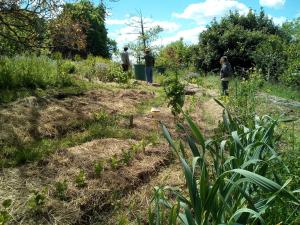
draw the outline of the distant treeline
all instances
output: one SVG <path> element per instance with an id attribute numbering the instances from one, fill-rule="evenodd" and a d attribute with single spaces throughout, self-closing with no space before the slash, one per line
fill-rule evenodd
<path id="1" fill-rule="evenodd" d="M 274 24 L 273 20 L 266 15 L 262 9 L 259 13 L 250 10 L 247 15 L 241 15 L 237 12 L 231 12 L 219 21 L 213 20 L 206 30 L 199 35 L 199 43 L 191 46 L 184 44 L 183 40 L 172 43 L 162 49 L 159 54 L 158 63 L 165 66 L 172 66 L 177 65 L 177 68 L 195 67 L 199 70 L 206 72 L 214 71 L 218 71 L 220 66 L 219 61 L 221 56 L 226 55 L 235 69 L 237 75 L 242 75 L 251 68 L 256 68 L 263 75 L 266 80 L 280 81 L 290 85 L 300 85 L 300 18 L 284 23 L 280 26 Z"/>

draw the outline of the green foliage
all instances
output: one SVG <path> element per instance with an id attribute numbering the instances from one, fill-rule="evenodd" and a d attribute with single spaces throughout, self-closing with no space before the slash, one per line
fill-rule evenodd
<path id="1" fill-rule="evenodd" d="M 171 43 L 167 45 L 161 49 L 158 56 L 156 60 L 156 65 L 161 66 L 167 67 L 173 69 L 184 69 L 190 66 L 193 62 L 192 57 L 191 59 L 192 53 L 191 55 L 193 46 L 189 46 L 184 43 L 182 38 L 179 40 Z"/>
<path id="2" fill-rule="evenodd" d="M 86 186 L 87 185 L 86 181 L 86 177 L 85 173 L 83 169 L 81 169 L 79 173 L 75 178 L 75 182 L 77 187 L 80 188 L 82 188 Z"/>
<path id="3" fill-rule="evenodd" d="M 55 183 L 55 196 L 61 200 L 67 200 L 66 192 L 68 188 L 68 185 L 66 180 L 65 180 L 62 182 L 59 181 Z"/>
<path id="4" fill-rule="evenodd" d="M 114 155 L 110 158 L 110 164 L 112 169 L 115 170 L 120 166 L 120 160 L 116 157 L 118 156 Z"/>
<path id="5" fill-rule="evenodd" d="M 180 80 L 177 72 L 173 73 L 169 73 L 166 75 L 166 79 L 164 81 L 164 88 L 168 102 L 168 106 L 170 106 L 173 108 L 171 109 L 172 113 L 175 117 L 180 114 L 182 108 L 184 104 L 185 96 L 185 86 Z"/>
<path id="6" fill-rule="evenodd" d="M 132 151 L 131 150 L 131 149 L 127 150 L 122 150 L 122 163 L 123 163 L 128 166 L 130 164 L 134 157 L 134 153 L 136 152 Z"/>
<path id="7" fill-rule="evenodd" d="M 32 191 L 32 195 L 29 198 L 27 204 L 28 208 L 34 212 L 40 212 L 45 204 L 47 199 L 46 197 L 47 189 L 46 189 L 41 192 L 39 191 Z"/>
<path id="8" fill-rule="evenodd" d="M 268 38 L 261 43 L 256 46 L 256 50 L 252 53 L 252 56 L 256 65 L 256 68 L 260 70 L 265 76 L 264 78 L 269 81 L 271 79 L 278 81 L 280 75 L 284 73 L 286 66 L 287 55 L 285 51 L 285 46 L 286 48 L 284 41 L 279 36 L 273 35 L 269 35 Z"/>
<path id="9" fill-rule="evenodd" d="M 8 222 L 10 221 L 11 217 L 8 211 L 8 209 L 11 205 L 12 204 L 12 200 L 11 199 L 7 199 L 2 202 L 2 207 L 5 209 L 0 210 L 0 225 L 4 225 Z"/>
<path id="10" fill-rule="evenodd" d="M 61 65 L 61 70 L 63 73 L 70 74 L 75 74 L 77 70 L 76 68 L 76 64 L 74 62 L 67 60 L 65 60 Z"/>
<path id="11" fill-rule="evenodd" d="M 285 53 L 288 55 L 287 60 L 287 68 L 282 74 L 279 78 L 284 84 L 291 86 L 295 86 L 298 88 L 300 85 L 300 39 L 297 40 L 299 41 L 293 42 L 288 46 L 285 49 Z"/>
<path id="12" fill-rule="evenodd" d="M 188 158 L 183 144 L 176 145 L 166 127 L 162 126 L 163 132 L 170 145 L 180 160 L 186 181 L 187 190 L 169 187 L 155 189 L 154 197 L 152 201 L 155 209 L 150 211 L 148 223 L 152 225 L 168 224 L 172 225 L 183 224 L 187 225 L 196 224 L 210 225 L 215 224 L 265 224 L 265 218 L 269 209 L 276 206 L 277 202 L 282 200 L 289 203 L 289 207 L 299 208 L 300 204 L 300 199 L 296 192 L 291 191 L 288 187 L 290 180 L 280 182 L 269 166 L 273 163 L 283 164 L 276 150 L 274 131 L 279 122 L 267 116 L 255 117 L 255 125 L 250 127 L 237 121 L 229 114 L 228 110 L 224 107 L 224 121 L 229 133 L 221 138 L 206 140 L 197 126 L 187 114 L 185 116 L 189 129 L 184 130 L 192 158 Z M 290 214 L 275 223 L 291 224 L 289 220 Z M 213 167 L 207 166 L 213 161 Z M 176 196 L 175 200 L 168 196 Z M 217 102 L 223 107 L 223 103 Z"/>
<path id="13" fill-rule="evenodd" d="M 76 72 L 76 68 L 74 63 L 69 61 L 59 60 L 53 60 L 45 56 L 27 55 L 20 55 L 22 56 L 6 57 L 0 57 L 0 88 L 4 90 L 19 90 L 23 88 L 25 92 L 28 89 L 34 90 L 37 89 L 47 89 L 57 87 L 67 87 L 76 85 L 74 79 L 70 74 Z"/>
<path id="14" fill-rule="evenodd" d="M 5 89 L 28 88 L 45 88 L 48 86 L 54 86 L 57 82 L 57 67 L 56 62 L 52 60 L 47 57 L 43 56 L 38 57 L 34 55 L 27 56 L 16 56 L 11 58 L 5 57 L 0 57 L 0 88 Z"/>
<path id="15" fill-rule="evenodd" d="M 200 68 L 206 71 L 210 71 L 219 68 L 219 60 L 224 54 L 228 57 L 230 62 L 234 67 L 238 66 L 240 67 L 249 68 L 253 66 L 254 62 L 252 58 L 252 55 L 258 45 L 267 39 L 268 35 L 277 35 L 281 38 L 283 36 L 281 31 L 263 11 L 257 14 L 250 10 L 247 15 L 241 15 L 237 12 L 232 12 L 228 15 L 222 18 L 220 22 L 214 20 L 210 25 L 207 30 L 201 33 L 199 39 L 199 43 L 197 55 L 199 59 L 199 68 Z"/>
<path id="16" fill-rule="evenodd" d="M 121 65 L 117 63 L 110 60 L 104 59 L 99 57 L 95 57 L 89 56 L 86 60 L 79 62 L 79 73 L 89 80 L 91 81 L 96 79 L 105 82 L 127 83 L 131 77 L 131 74 L 127 72 L 123 72 Z"/>
<path id="17" fill-rule="evenodd" d="M 103 171 L 104 169 L 104 163 L 101 161 L 97 161 L 99 162 L 96 162 L 94 166 L 94 170 L 97 177 L 98 176 L 99 177 Z"/>
<path id="18" fill-rule="evenodd" d="M 113 44 L 109 40 L 107 36 L 107 31 L 105 25 L 106 8 L 102 3 L 96 6 L 94 5 L 92 1 L 86 0 L 81 0 L 74 3 L 66 3 L 62 14 L 69 13 L 72 17 L 72 19 L 80 24 L 86 23 L 88 28 L 84 29 L 86 37 L 86 48 L 77 53 L 75 50 L 75 54 L 81 54 L 82 56 L 86 56 L 90 54 L 97 56 L 101 56 L 107 58 L 110 56 L 109 49 L 109 45 Z"/>
<path id="19" fill-rule="evenodd" d="M 256 112 L 256 104 L 257 106 L 256 95 L 258 90 L 263 82 L 260 74 L 256 70 L 252 70 L 247 80 L 245 79 L 236 79 L 231 82 L 232 90 L 230 94 L 229 98 L 225 96 L 225 101 L 229 111 L 241 124 L 248 124 L 253 122 L 253 119 L 252 119 Z"/>

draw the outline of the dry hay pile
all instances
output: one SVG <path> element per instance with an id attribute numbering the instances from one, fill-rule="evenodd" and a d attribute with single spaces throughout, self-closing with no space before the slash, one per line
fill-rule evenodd
<path id="1" fill-rule="evenodd" d="M 8 198 L 13 199 L 13 205 L 11 209 L 12 221 L 8 224 L 90 224 L 91 218 L 95 212 L 110 211 L 117 195 L 122 196 L 144 183 L 149 181 L 150 177 L 156 173 L 163 166 L 169 162 L 170 153 L 166 144 L 160 144 L 156 147 L 148 145 L 144 151 L 139 151 L 128 165 L 120 165 L 117 169 L 112 169 L 109 164 L 111 157 L 114 156 L 118 158 L 122 157 L 123 151 L 131 148 L 137 142 L 132 140 L 104 139 L 92 141 L 69 149 L 61 150 L 54 154 L 46 160 L 12 169 L 3 169 L 0 178 L 0 201 Z M 41 208 L 38 214 L 31 211 L 28 206 L 28 202 L 34 189 L 46 196 L 45 204 Z M 68 187 L 66 193 L 68 200 L 64 201 L 60 200 L 55 197 L 56 190 L 55 183 L 67 181 Z M 81 169 L 85 172 L 85 177 L 86 186 L 79 188 L 75 181 Z M 100 177 L 96 176 L 94 167 L 95 163 L 101 161 L 106 161 L 103 172 Z"/>
<path id="2" fill-rule="evenodd" d="M 152 93 L 136 90 L 118 90 L 104 91 L 97 90 L 87 92 L 79 96 L 73 96 L 61 99 L 51 98 L 48 99 L 44 98 L 29 97 L 7 105 L 4 108 L 0 109 L 0 146 L 7 145 L 22 145 L 37 139 L 47 137 L 59 137 L 76 128 L 88 121 L 93 119 L 95 113 L 104 110 L 110 113 L 119 113 L 117 112 L 127 113 L 134 112 L 136 105 L 145 100 L 154 97 Z"/>

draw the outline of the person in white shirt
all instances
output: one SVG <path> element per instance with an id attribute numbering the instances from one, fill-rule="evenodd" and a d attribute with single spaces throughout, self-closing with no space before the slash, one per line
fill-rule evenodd
<path id="1" fill-rule="evenodd" d="M 124 51 L 121 53 L 122 67 L 124 72 L 128 71 L 129 70 L 130 62 L 129 58 L 128 47 L 124 47 Z"/>

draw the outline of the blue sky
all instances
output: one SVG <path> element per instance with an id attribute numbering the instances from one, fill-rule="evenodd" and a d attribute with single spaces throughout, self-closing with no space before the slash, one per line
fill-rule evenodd
<path id="1" fill-rule="evenodd" d="M 160 45 L 164 45 L 183 38 L 186 43 L 197 43 L 199 33 L 202 32 L 214 17 L 219 18 L 225 15 L 230 10 L 237 10 L 241 13 L 246 13 L 250 8 L 259 11 L 262 6 L 266 13 L 273 18 L 276 24 L 280 24 L 285 21 L 293 19 L 300 16 L 300 0 L 121 0 L 115 3 L 112 2 L 108 3 L 110 14 L 106 22 L 109 35 L 112 39 L 116 40 L 120 48 L 137 38 L 136 29 L 127 25 L 137 14 L 137 10 L 141 10 L 146 21 L 148 27 L 160 25 L 164 30 L 155 44 Z"/>

